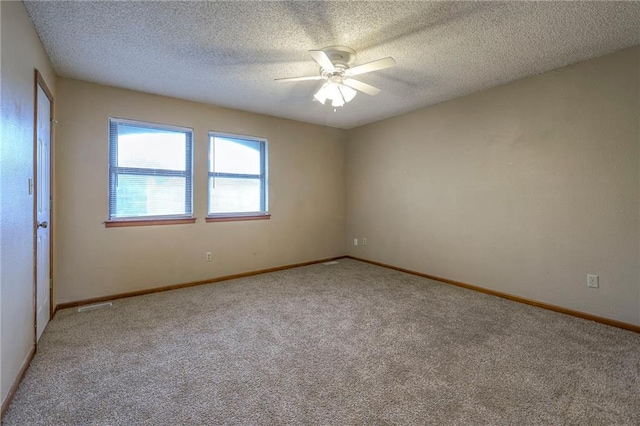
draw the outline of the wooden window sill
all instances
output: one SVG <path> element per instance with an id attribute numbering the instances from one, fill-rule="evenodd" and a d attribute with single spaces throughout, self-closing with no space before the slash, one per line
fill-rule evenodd
<path id="1" fill-rule="evenodd" d="M 258 215 L 238 216 L 228 216 L 206 217 L 206 223 L 217 222 L 243 221 L 262 220 L 266 220 L 270 219 L 271 215 L 269 214 L 262 214 Z"/>
<path id="2" fill-rule="evenodd" d="M 105 227 L 109 228 L 112 227 L 120 227 L 143 226 L 168 225 L 185 224 L 192 224 L 196 222 L 196 218 L 176 218 L 174 219 L 143 219 L 121 220 L 113 220 L 105 221 Z"/>

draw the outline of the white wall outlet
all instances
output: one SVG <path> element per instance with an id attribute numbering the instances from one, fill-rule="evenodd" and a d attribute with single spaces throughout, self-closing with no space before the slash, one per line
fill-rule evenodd
<path id="1" fill-rule="evenodd" d="M 206 262 L 212 262 L 212 252 L 206 252 Z"/>
<path id="2" fill-rule="evenodd" d="M 599 279 L 598 275 L 588 274 L 587 277 L 587 286 L 591 288 L 599 288 Z"/>
<path id="3" fill-rule="evenodd" d="M 358 246 L 358 239 L 356 238 L 354 238 L 353 243 L 354 246 Z"/>
<path id="4" fill-rule="evenodd" d="M 363 246 L 367 246 L 368 242 L 367 238 L 362 238 L 362 244 Z"/>

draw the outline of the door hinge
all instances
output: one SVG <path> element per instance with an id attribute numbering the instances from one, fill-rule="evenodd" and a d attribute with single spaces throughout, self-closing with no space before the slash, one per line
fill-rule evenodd
<path id="1" fill-rule="evenodd" d="M 52 117 L 50 121 L 51 125 L 55 125 L 59 122 L 53 118 Z"/>
<path id="2" fill-rule="evenodd" d="M 50 282 L 50 289 L 54 288 L 53 287 L 53 280 L 51 277 Z"/>

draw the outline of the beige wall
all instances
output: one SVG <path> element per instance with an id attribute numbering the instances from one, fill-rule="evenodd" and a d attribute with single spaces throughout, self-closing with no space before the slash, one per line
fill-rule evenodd
<path id="1" fill-rule="evenodd" d="M 347 250 L 349 254 L 638 325 L 640 321 L 639 246 L 640 46 L 352 130 L 347 135 Z M 600 289 L 586 288 L 587 273 L 600 275 Z M 368 237 L 368 246 L 352 246 L 353 237 Z"/>
<path id="2" fill-rule="evenodd" d="M 34 343 L 34 318 L 33 301 L 34 293 L 33 270 L 33 196 L 28 193 L 28 179 L 33 177 L 33 128 L 34 96 L 34 68 L 39 70 L 51 91 L 55 94 L 55 76 L 40 42 L 21 2 L 1 1 L 0 5 L 1 57 L 0 73 L 1 79 L 1 142 L 0 169 L 1 173 L 0 194 L 0 316 L 1 344 L 0 353 L 1 375 L 1 398 L 3 403 Z"/>
<path id="3" fill-rule="evenodd" d="M 202 280 L 232 274 L 344 255 L 345 209 L 345 131 L 93 84 L 62 78 L 58 80 L 57 186 L 55 240 L 56 259 L 54 277 L 57 303 L 61 303 L 174 284 Z M 108 117 L 116 117 L 190 127 L 194 129 L 194 212 L 197 224 L 119 228 L 105 228 L 108 211 Z M 204 223 L 207 210 L 207 148 L 209 130 L 269 138 L 269 207 L 271 220 L 215 223 Z M 213 252 L 213 262 L 205 263 L 205 252 Z"/>

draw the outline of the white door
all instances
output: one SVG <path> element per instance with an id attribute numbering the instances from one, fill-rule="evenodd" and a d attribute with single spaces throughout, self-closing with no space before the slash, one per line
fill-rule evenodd
<path id="1" fill-rule="evenodd" d="M 37 90 L 36 163 L 36 262 L 36 272 L 37 340 L 39 340 L 50 318 L 50 184 L 51 177 L 50 168 L 50 150 L 51 102 L 42 88 L 38 83 Z"/>

